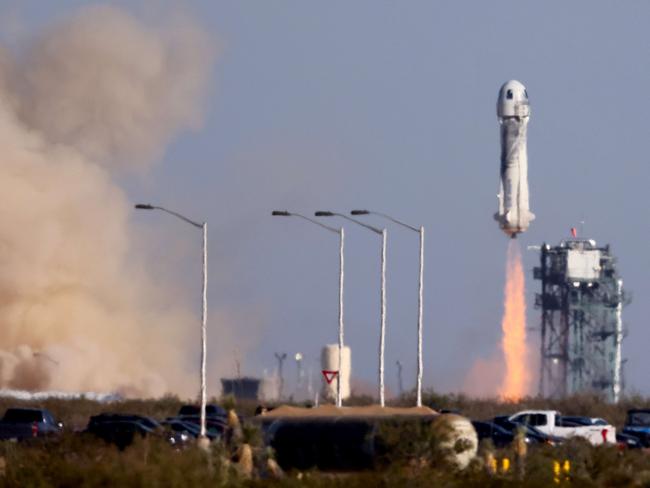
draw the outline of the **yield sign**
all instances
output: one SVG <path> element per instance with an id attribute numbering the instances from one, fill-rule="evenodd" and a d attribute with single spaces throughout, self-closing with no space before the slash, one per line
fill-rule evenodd
<path id="1" fill-rule="evenodd" d="M 339 372 L 338 371 L 326 370 L 322 370 L 322 373 L 328 385 L 332 383 L 333 379 L 337 376 Z"/>

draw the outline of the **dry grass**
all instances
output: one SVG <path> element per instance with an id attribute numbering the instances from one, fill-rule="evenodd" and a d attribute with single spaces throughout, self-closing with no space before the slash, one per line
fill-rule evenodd
<path id="1" fill-rule="evenodd" d="M 512 468 L 506 473 L 489 474 L 482 457 L 478 459 L 463 473 L 441 465 L 425 444 L 417 443 L 417 457 L 410 444 L 381 459 L 376 470 L 357 473 L 321 473 L 316 471 L 287 473 L 283 479 L 270 479 L 265 468 L 267 451 L 260 447 L 255 448 L 255 473 L 252 480 L 242 476 L 236 465 L 236 447 L 216 444 L 208 455 L 194 447 L 175 452 L 163 439 L 155 438 L 140 440 L 122 452 L 104 442 L 85 435 L 68 433 L 63 438 L 19 443 L 0 442 L 0 487 L 49 486 L 115 486 L 132 487 L 231 486 L 325 487 L 418 486 L 480 487 L 489 486 L 554 486 L 553 462 L 569 460 L 571 464 L 570 474 L 561 474 L 561 484 L 567 484 L 565 477 L 574 486 L 650 486 L 650 454 L 640 450 L 621 452 L 613 447 L 593 447 L 576 439 L 561 446 L 531 449 L 519 471 L 514 452 L 507 449 L 494 453 L 499 460 L 507 456 L 512 462 Z M 428 392 L 424 398 L 426 404 L 435 408 L 456 410 L 471 418 L 488 418 L 526 408 L 556 409 L 568 414 L 604 417 L 621 428 L 627 408 L 650 407 L 650 399 L 636 397 L 626 398 L 618 405 L 611 405 L 594 396 L 579 396 L 563 400 L 548 400 L 531 397 L 515 403 L 489 399 L 472 399 L 463 395 L 444 395 Z M 89 416 L 104 411 L 131 412 L 162 418 L 175 414 L 183 402 L 174 396 L 155 400 L 132 400 L 103 404 L 87 400 L 49 400 L 38 402 L 21 402 L 0 398 L 0 411 L 9 406 L 46 407 L 70 426 L 83 429 Z M 251 415 L 255 407 L 253 402 L 235 405 L 240 413 Z M 401 405 L 411 405 L 413 398 L 406 396 L 393 403 Z M 354 403 L 367 403 L 367 398 L 354 399 Z"/>
<path id="2" fill-rule="evenodd" d="M 512 460 L 511 468 L 506 472 L 489 473 L 480 457 L 467 470 L 460 472 L 436 462 L 430 463 L 401 457 L 372 471 L 352 473 L 289 472 L 281 479 L 270 479 L 264 469 L 263 456 L 259 450 L 255 458 L 256 471 L 251 479 L 243 476 L 235 463 L 231 463 L 229 453 L 220 445 L 207 454 L 195 448 L 178 452 L 173 450 L 161 439 L 140 440 L 122 452 L 97 440 L 78 435 L 68 435 L 57 441 L 44 443 L 0 444 L 0 454 L 6 463 L 4 471 L 0 470 L 0 486 L 12 487 L 49 486 L 75 487 L 80 486 L 161 487 L 208 486 L 223 487 L 257 486 L 298 487 L 319 487 L 332 486 L 369 488 L 400 486 L 419 487 L 554 486 L 553 462 L 568 459 L 571 463 L 570 472 L 560 474 L 560 482 L 566 486 L 570 480 L 572 486 L 647 486 L 650 481 L 650 457 L 642 451 L 620 452 L 614 447 L 594 447 L 581 442 L 570 442 L 558 448 L 545 447 L 531 451 L 518 471 L 514 454 L 506 450 L 495 454 L 500 463 L 504 456 Z"/>

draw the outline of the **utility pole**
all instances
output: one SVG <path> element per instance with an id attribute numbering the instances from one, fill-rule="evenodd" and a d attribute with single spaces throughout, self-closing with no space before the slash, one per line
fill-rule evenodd
<path id="1" fill-rule="evenodd" d="M 402 369 L 402 364 L 398 359 L 396 362 L 397 367 L 398 385 L 398 391 L 400 396 L 402 396 L 404 392 L 403 386 Z"/>
<path id="2" fill-rule="evenodd" d="M 283 363 L 287 356 L 287 353 L 275 353 L 275 356 L 278 362 L 278 375 L 279 379 L 278 394 L 278 400 L 281 400 L 283 397 L 284 382 L 283 369 Z"/>

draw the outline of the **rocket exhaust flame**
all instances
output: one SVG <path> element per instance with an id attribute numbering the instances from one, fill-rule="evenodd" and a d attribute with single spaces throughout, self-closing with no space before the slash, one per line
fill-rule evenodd
<path id="1" fill-rule="evenodd" d="M 506 276 L 504 304 L 504 313 L 502 321 L 502 347 L 505 363 L 505 376 L 499 389 L 499 393 L 502 398 L 513 400 L 517 400 L 527 394 L 530 381 L 530 375 L 527 365 L 529 356 L 526 341 L 526 314 L 525 291 L 525 280 L 520 249 L 517 240 L 510 240 L 508 244 L 506 270 Z"/>

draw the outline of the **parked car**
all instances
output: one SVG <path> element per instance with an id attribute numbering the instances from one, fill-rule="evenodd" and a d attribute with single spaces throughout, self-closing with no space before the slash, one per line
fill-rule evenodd
<path id="1" fill-rule="evenodd" d="M 206 404 L 206 417 L 227 418 L 227 413 L 225 409 L 217 405 L 213 404 Z M 183 405 L 180 409 L 177 416 L 179 417 L 196 416 L 200 416 L 200 406 L 196 405 Z"/>
<path id="2" fill-rule="evenodd" d="M 195 439 L 199 437 L 200 433 L 200 429 L 199 425 L 190 422 L 186 422 L 181 420 L 171 418 L 160 423 L 170 431 L 181 436 L 181 441 L 186 442 L 191 439 Z M 219 439 L 220 434 L 210 429 L 206 429 L 206 436 L 211 440 Z"/>
<path id="3" fill-rule="evenodd" d="M 514 433 L 509 431 L 498 425 L 492 422 L 486 421 L 472 421 L 472 424 L 477 434 L 479 441 L 490 439 L 495 447 L 500 448 L 508 446 L 514 439 Z"/>
<path id="4" fill-rule="evenodd" d="M 586 439 L 591 443 L 595 445 L 606 443 L 616 443 L 616 428 L 610 424 L 602 425 L 582 425 L 571 422 L 566 422 L 559 412 L 552 410 L 526 410 L 514 414 L 508 418 L 514 422 L 531 426 L 546 434 L 555 436 L 561 438 L 578 437 L 582 437 Z"/>
<path id="5" fill-rule="evenodd" d="M 650 409 L 633 409 L 628 410 L 625 424 L 622 433 L 637 438 L 643 447 L 650 447 Z"/>
<path id="6" fill-rule="evenodd" d="M 86 431 L 102 439 L 108 443 L 114 444 L 121 450 L 131 444 L 138 435 L 142 437 L 157 434 L 156 430 L 149 427 L 137 420 L 107 420 L 94 422 L 91 420 Z"/>
<path id="7" fill-rule="evenodd" d="M 165 432 L 161 424 L 154 419 L 145 416 L 134 414 L 110 413 L 103 413 L 90 417 L 86 432 L 92 434 L 100 438 L 109 443 L 116 444 L 118 448 L 123 449 L 132 443 L 138 435 L 142 437 L 153 435 L 164 436 Z M 182 439 L 176 439 L 176 434 L 168 436 L 172 445 Z"/>
<path id="8" fill-rule="evenodd" d="M 634 436 L 623 433 L 617 433 L 616 437 L 619 447 L 631 449 L 641 448 L 644 447 L 641 442 L 639 438 Z"/>
<path id="9" fill-rule="evenodd" d="M 90 418 L 89 422 L 89 426 L 99 423 L 105 422 L 128 421 L 140 422 L 141 423 L 148 428 L 154 430 L 158 429 L 162 426 L 158 421 L 150 417 L 134 414 L 112 413 L 101 413 Z"/>
<path id="10" fill-rule="evenodd" d="M 29 438 L 61 434 L 63 430 L 63 423 L 56 420 L 50 411 L 45 409 L 27 408 L 8 408 L 0 422 L 0 439 L 14 439 L 21 440 Z"/>
<path id="11" fill-rule="evenodd" d="M 223 436 L 228 430 L 228 425 L 225 419 L 217 417 L 206 417 L 206 435 L 214 437 L 214 438 Z M 165 422 L 177 421 L 194 426 L 196 429 L 200 429 L 200 416 L 191 416 L 186 416 L 168 417 Z"/>
<path id="12" fill-rule="evenodd" d="M 563 439 L 556 436 L 550 435 L 543 432 L 532 426 L 511 421 L 508 416 L 498 416 L 493 419 L 493 422 L 497 425 L 503 428 L 514 435 L 518 429 L 523 429 L 526 441 L 530 444 L 542 444 L 557 445 L 563 442 Z"/>

